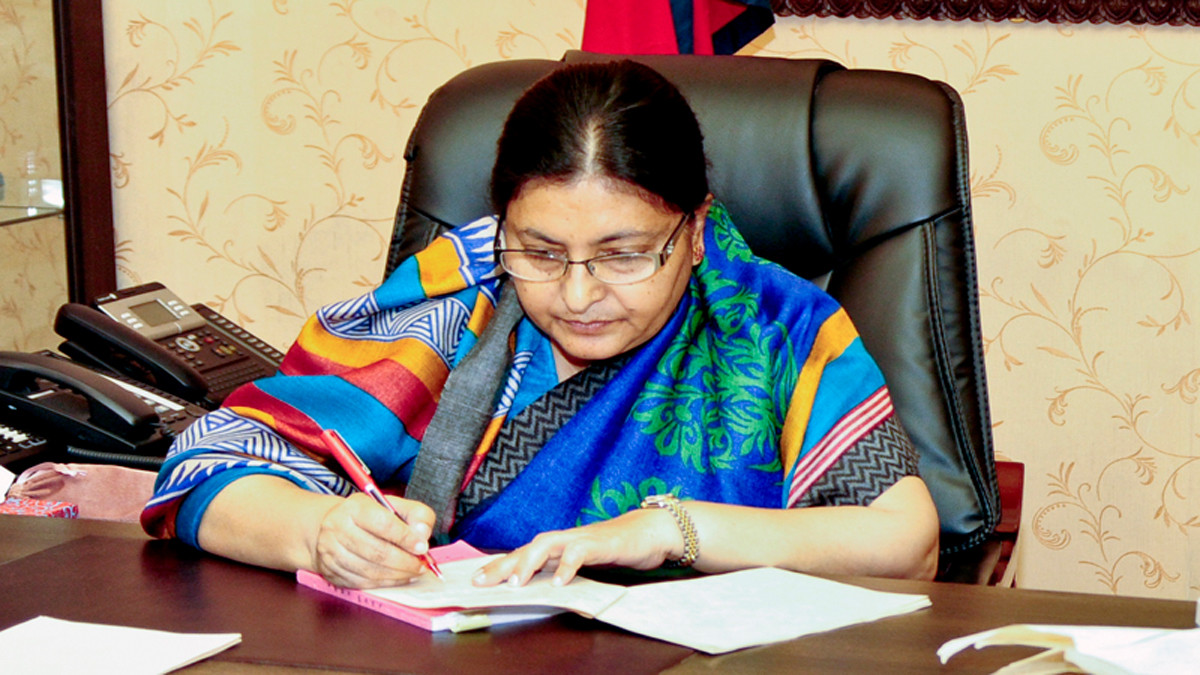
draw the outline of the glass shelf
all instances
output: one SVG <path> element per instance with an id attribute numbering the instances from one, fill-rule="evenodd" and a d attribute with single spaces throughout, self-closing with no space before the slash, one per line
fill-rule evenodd
<path id="1" fill-rule="evenodd" d="M 7 185 L 0 193 L 0 227 L 63 213 L 62 184 L 60 180 L 38 180 L 36 185 L 32 190 L 26 191 L 24 184 L 19 191 L 14 185 Z"/>

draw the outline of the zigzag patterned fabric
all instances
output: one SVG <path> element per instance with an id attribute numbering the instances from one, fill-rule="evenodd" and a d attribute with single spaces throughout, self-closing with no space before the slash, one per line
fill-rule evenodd
<path id="1" fill-rule="evenodd" d="M 460 517 L 501 491 L 522 471 L 546 442 L 586 404 L 625 364 L 624 356 L 593 365 L 558 385 L 517 414 L 511 415 L 501 429 L 492 448 L 483 456 L 478 467 L 469 472 L 473 476 L 464 487 L 459 497 L 457 510 Z"/>
<path id="2" fill-rule="evenodd" d="M 621 368 L 560 427 L 501 490 L 453 525 L 452 534 L 481 547 L 507 549 L 522 545 L 538 533 L 614 517 L 637 506 L 646 494 L 672 492 L 684 498 L 775 508 L 795 506 L 846 453 L 864 441 L 876 447 L 906 443 L 880 373 L 843 310 L 825 293 L 780 267 L 753 256 L 720 204 L 711 208 L 705 234 L 706 258 L 693 272 L 688 291 L 659 334 L 623 358 Z M 257 472 L 283 476 L 305 489 L 344 496 L 353 490 L 318 439 L 322 428 L 337 428 L 386 489 L 405 485 L 447 375 L 471 348 L 494 310 L 500 279 L 491 249 L 497 221 L 489 217 L 453 230 L 401 265 L 381 287 L 359 298 L 325 307 L 308 321 L 277 375 L 243 387 L 177 439 L 160 473 L 154 495 L 142 515 L 143 527 L 154 536 L 176 536 L 195 545 L 197 528 L 211 499 L 232 480 Z M 468 485 L 504 423 L 559 384 L 549 341 L 527 318 L 515 329 L 513 363 L 487 432 L 463 482 Z M 871 490 L 851 481 L 849 501 L 870 499 L 905 471 L 876 475 Z"/>

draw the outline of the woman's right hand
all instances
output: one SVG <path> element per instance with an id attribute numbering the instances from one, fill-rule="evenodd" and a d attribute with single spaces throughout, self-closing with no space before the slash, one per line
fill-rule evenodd
<path id="1" fill-rule="evenodd" d="M 360 492 L 342 500 L 327 512 L 320 522 L 313 553 L 314 569 L 333 585 L 354 588 L 368 588 L 406 584 L 425 570 L 419 557 L 427 552 L 435 516 L 429 507 L 419 502 L 397 498 L 389 499 L 400 515 L 400 520 L 365 493 Z"/>

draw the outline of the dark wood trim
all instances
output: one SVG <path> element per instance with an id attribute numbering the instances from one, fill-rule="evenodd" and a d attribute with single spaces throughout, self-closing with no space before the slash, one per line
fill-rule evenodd
<path id="1" fill-rule="evenodd" d="M 115 244 L 113 225 L 104 52 L 102 0 L 54 0 L 62 169 L 64 196 L 69 300 L 85 303 L 116 288 Z"/>
<path id="2" fill-rule="evenodd" d="M 992 21 L 1017 20 L 1058 23 L 1122 23 L 1164 25 L 1200 25 L 1200 0 L 771 0 L 776 14 L 802 16 Z"/>

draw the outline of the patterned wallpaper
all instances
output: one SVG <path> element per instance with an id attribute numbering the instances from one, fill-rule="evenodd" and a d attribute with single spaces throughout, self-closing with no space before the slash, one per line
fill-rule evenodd
<path id="1" fill-rule="evenodd" d="M 402 155 L 407 136 L 428 93 L 456 73 L 472 65 L 504 58 L 555 57 L 580 43 L 583 0 L 506 0 L 502 2 L 358 0 L 240 3 L 227 0 L 196 0 L 166 4 L 148 0 L 121 0 L 106 4 L 111 140 L 119 278 L 124 284 L 161 280 L 190 302 L 203 301 L 276 345 L 288 345 L 306 316 L 323 304 L 370 288 L 380 280 L 404 166 Z"/>
<path id="2" fill-rule="evenodd" d="M 0 203 L 27 204 L 23 194 L 25 177 L 56 178 L 60 177 L 53 25 L 50 0 L 0 0 L 0 171 L 5 183 Z M 55 310 L 67 300 L 64 232 L 61 219 L 54 217 L 0 227 L 0 350 L 28 351 L 52 347 L 59 342 L 51 329 Z M 0 222 L 14 215 L 24 215 L 23 210 L 0 208 Z"/>
<path id="3" fill-rule="evenodd" d="M 747 50 L 756 55 L 834 59 L 849 66 L 911 71 L 946 81 L 960 90 L 967 105 L 984 324 L 997 449 L 1002 455 L 1028 464 L 1019 582 L 1028 587 L 1183 598 L 1200 596 L 1200 445 L 1196 438 L 1200 392 L 1200 340 L 1192 317 L 1200 317 L 1200 109 L 1200 45 L 1195 28 L 785 18 Z M 494 59 L 557 56 L 580 42 L 583 0 L 367 0 L 240 2 L 229 0 L 112 0 L 105 5 L 119 275 L 123 284 L 160 280 L 190 301 L 205 301 L 280 347 L 290 343 L 304 316 L 323 303 L 357 293 L 378 282 L 402 171 L 404 142 L 427 93 L 458 70 Z"/>
<path id="4" fill-rule="evenodd" d="M 1200 316 L 1200 109 L 1200 42 L 1196 28 L 1026 24 L 960 24 L 890 20 L 786 19 L 748 50 L 761 55 L 832 58 L 851 66 L 915 72 L 950 83 L 962 94 L 967 111 L 972 169 L 971 180 L 982 293 L 981 303 L 996 447 L 1001 455 L 1026 463 L 1026 490 L 1018 581 L 1023 586 L 1090 592 L 1172 597 L 1200 596 L 1200 444 L 1196 436 L 1200 383 L 1197 327 L 1191 318 Z"/>

